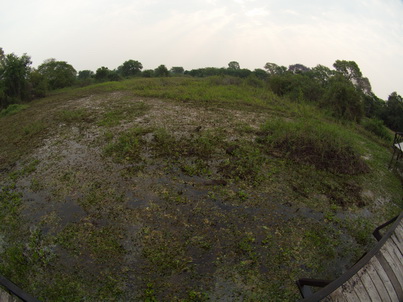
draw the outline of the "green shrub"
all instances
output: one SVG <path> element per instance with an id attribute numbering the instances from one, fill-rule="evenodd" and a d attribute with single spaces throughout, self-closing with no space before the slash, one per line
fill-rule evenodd
<path id="1" fill-rule="evenodd" d="M 280 153 L 294 160 L 313 165 L 319 169 L 327 170 L 338 173 L 355 174 L 367 172 L 368 168 L 361 159 L 358 153 L 353 147 L 353 143 L 349 136 L 348 132 L 343 130 L 335 125 L 322 123 L 314 120 L 303 119 L 292 121 L 288 121 L 280 119 L 274 119 L 266 122 L 261 128 L 261 136 L 258 140 L 269 147 L 269 149 Z"/>
<path id="2" fill-rule="evenodd" d="M 376 119 L 366 119 L 362 121 L 362 126 L 368 131 L 385 140 L 389 141 L 393 140 L 392 139 L 391 135 L 387 129 L 384 125 L 383 121 Z"/>

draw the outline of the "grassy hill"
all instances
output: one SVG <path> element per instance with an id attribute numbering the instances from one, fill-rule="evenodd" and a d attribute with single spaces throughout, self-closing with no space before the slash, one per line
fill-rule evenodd
<path id="1" fill-rule="evenodd" d="M 292 301 L 300 298 L 294 281 L 301 277 L 333 279 L 338 276 L 376 242 L 370 236 L 373 228 L 400 212 L 402 207 L 402 186 L 397 169 L 388 170 L 391 142 L 368 131 L 362 125 L 335 120 L 328 114 L 309 104 L 278 97 L 259 82 L 228 77 L 201 78 L 135 79 L 64 90 L 4 114 L 0 119 L 0 272 L 42 301 L 203 301 L 207 300 Z"/>

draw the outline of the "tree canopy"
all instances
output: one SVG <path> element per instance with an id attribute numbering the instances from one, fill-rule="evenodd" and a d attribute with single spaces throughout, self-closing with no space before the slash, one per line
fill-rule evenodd
<path id="1" fill-rule="evenodd" d="M 29 92 L 28 81 L 28 77 L 31 70 L 30 65 L 32 64 L 31 59 L 28 55 L 25 54 L 20 57 L 12 53 L 10 54 L 4 55 L 4 53 L 1 49 L 0 58 L 0 107 L 5 107 L 9 104 L 17 102 L 20 100 L 26 100 L 30 98 Z"/>
<path id="2" fill-rule="evenodd" d="M 124 77 L 130 77 L 135 76 L 141 74 L 141 71 L 143 68 L 142 64 L 138 61 L 133 60 L 130 60 L 126 61 L 121 65 L 117 68 L 117 72 Z"/>
<path id="3" fill-rule="evenodd" d="M 239 63 L 235 61 L 232 61 L 228 63 L 228 69 L 233 70 L 240 70 L 240 65 Z"/>
<path id="4" fill-rule="evenodd" d="M 175 75 L 180 75 L 184 74 L 184 70 L 185 71 L 183 67 L 173 67 L 170 69 L 170 73 L 174 74 Z"/>
<path id="5" fill-rule="evenodd" d="M 57 89 L 67 87 L 73 85 L 76 79 L 76 75 L 77 73 L 73 66 L 64 61 L 57 61 L 53 58 L 44 61 L 38 68 L 38 72 L 43 75 L 46 79 L 48 83 L 50 89 Z"/>
<path id="6" fill-rule="evenodd" d="M 396 131 L 403 131 L 403 98 L 395 92 L 393 92 L 388 98 L 383 114 L 383 118 L 387 126 Z"/>
<path id="7" fill-rule="evenodd" d="M 154 74 L 157 77 L 167 77 L 169 76 L 169 72 L 166 66 L 165 65 L 161 65 L 155 69 Z"/>
<path id="8" fill-rule="evenodd" d="M 274 63 L 267 62 L 264 67 L 269 75 L 275 75 L 284 74 L 287 70 L 288 69 L 284 66 L 280 66 Z"/>

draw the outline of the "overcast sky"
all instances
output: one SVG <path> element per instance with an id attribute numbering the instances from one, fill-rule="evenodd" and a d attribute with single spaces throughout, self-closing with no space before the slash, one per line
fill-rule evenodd
<path id="1" fill-rule="evenodd" d="M 396 91 L 403 96 L 403 0 L 235 0 L 27 0 L 0 0 L 0 45 L 6 53 L 27 54 L 31 56 L 34 66 L 41 64 L 45 59 L 52 58 L 70 63 L 77 71 L 86 69 L 95 70 L 103 65 L 113 70 L 127 60 L 132 59 L 140 61 L 145 69 L 153 69 L 163 63 L 168 67 L 181 66 L 188 70 L 203 67 L 226 67 L 229 61 L 238 61 L 241 67 L 251 69 L 262 68 L 267 61 L 286 66 L 297 63 L 312 67 L 320 64 L 331 67 L 337 59 L 356 61 L 365 76 L 369 78 L 374 92 L 385 100 L 391 92 Z"/>

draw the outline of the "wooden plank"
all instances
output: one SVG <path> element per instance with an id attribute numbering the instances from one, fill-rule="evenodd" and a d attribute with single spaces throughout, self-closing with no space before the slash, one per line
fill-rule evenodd
<path id="1" fill-rule="evenodd" d="M 402 254 L 399 248 L 399 246 L 400 244 L 395 242 L 392 237 L 390 237 L 386 244 L 386 247 L 391 255 L 394 259 L 396 264 L 400 269 L 403 275 L 403 260 Z"/>
<path id="2" fill-rule="evenodd" d="M 13 296 L 6 291 L 4 289 L 0 288 L 0 302 L 22 302 L 22 300 L 18 299 L 19 298 Z"/>
<path id="3" fill-rule="evenodd" d="M 399 268 L 402 275 L 403 277 L 403 270 L 402 255 L 398 247 L 394 241 L 390 238 L 389 239 L 385 244 L 385 247 L 395 262 L 396 266 Z"/>
<path id="4" fill-rule="evenodd" d="M 403 302 L 403 292 L 402 287 L 389 264 L 389 263 L 384 256 L 384 254 L 379 251 L 376 256 L 376 258 L 379 262 L 384 271 L 387 276 L 387 278 L 392 286 L 391 292 L 393 292 L 396 294 L 397 298 L 396 300 L 398 301 L 402 300 L 400 299 L 401 297 Z M 385 281 L 385 285 L 389 282 Z"/>
<path id="5" fill-rule="evenodd" d="M 395 234 L 400 238 L 403 238 L 403 220 L 401 220 L 399 224 L 396 228 L 395 230 Z"/>
<path id="6" fill-rule="evenodd" d="M 402 257 L 403 255 L 403 240 L 398 238 L 396 235 L 397 234 L 393 234 L 390 238 L 391 239 L 398 249 L 400 253 L 400 257 Z"/>
<path id="7" fill-rule="evenodd" d="M 369 261 L 367 269 L 367 273 L 373 282 L 379 295 L 382 299 L 381 300 L 385 302 L 393 302 L 390 297 L 388 293 L 388 290 L 385 285 L 379 274 L 377 272 L 377 265 L 375 261 L 377 259 L 374 257 Z"/>
<path id="8" fill-rule="evenodd" d="M 403 227 L 402 223 L 403 225 L 402 221 L 396 228 L 394 233 L 395 233 L 396 236 L 400 238 L 403 238 Z"/>
<path id="9" fill-rule="evenodd" d="M 343 284 L 341 288 L 342 288 L 342 291 L 341 291 L 345 299 L 350 302 L 361 302 L 354 289 L 355 284 L 352 284 L 349 279 L 348 281 Z"/>
<path id="10" fill-rule="evenodd" d="M 348 302 L 344 296 L 342 292 L 342 287 L 339 287 L 337 290 L 330 294 L 332 295 L 328 296 L 331 297 L 331 300 L 328 301 L 339 302 Z"/>
<path id="11" fill-rule="evenodd" d="M 360 270 L 357 274 L 361 281 L 365 289 L 369 296 L 372 301 L 382 301 L 381 297 L 378 292 L 377 288 L 377 284 L 372 279 L 369 273 L 370 268 L 371 270 L 371 265 L 367 264 L 365 267 Z"/>
<path id="12" fill-rule="evenodd" d="M 382 266 L 379 261 L 375 256 L 371 260 L 376 272 L 382 281 L 387 291 L 391 301 L 398 301 L 398 297 L 392 283 L 383 267 Z"/>
<path id="13" fill-rule="evenodd" d="M 394 247 L 388 240 L 383 247 L 382 246 L 381 251 L 383 255 L 388 262 L 396 277 L 398 281 L 401 286 L 403 285 L 403 269 L 401 261 L 401 258 L 397 257 L 394 251 Z"/>
<path id="14" fill-rule="evenodd" d="M 358 275 L 359 274 L 356 274 L 350 278 L 349 283 L 350 281 L 352 285 L 353 283 L 353 288 L 358 297 L 362 302 L 371 301 L 370 297 L 364 285 Z"/>
<path id="15" fill-rule="evenodd" d="M 401 222 L 397 227 L 394 232 L 394 235 L 398 238 L 401 243 L 403 239 L 403 226 L 401 224 L 403 223 Z"/>

